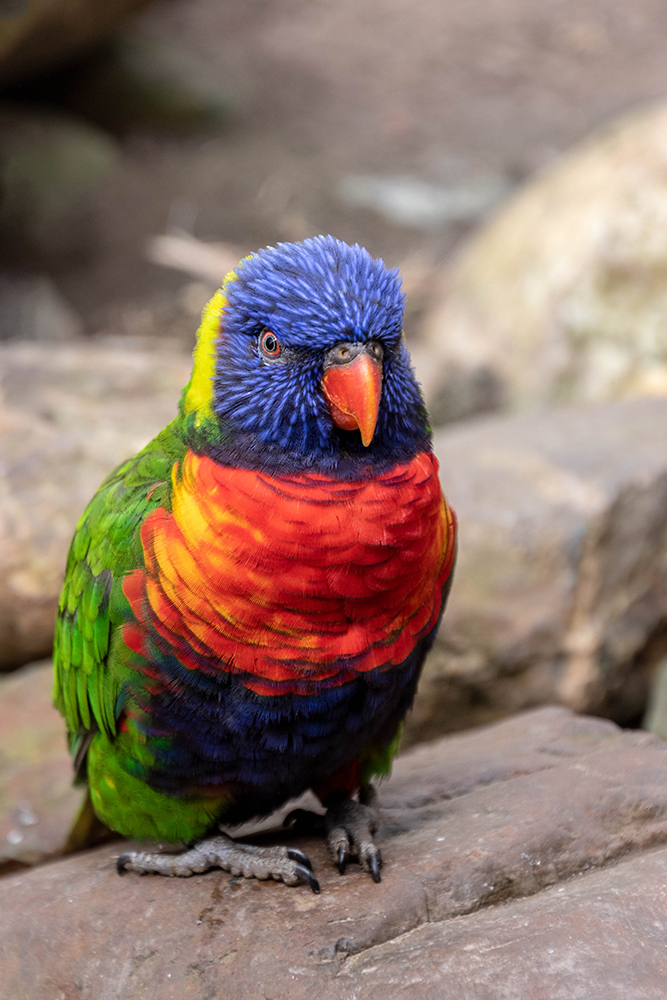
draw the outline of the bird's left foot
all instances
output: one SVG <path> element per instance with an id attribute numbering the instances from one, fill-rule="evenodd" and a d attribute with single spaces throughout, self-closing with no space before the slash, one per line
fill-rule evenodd
<path id="1" fill-rule="evenodd" d="M 272 879 L 283 882 L 288 885 L 296 885 L 302 882 L 307 883 L 314 892 L 318 893 L 320 888 L 307 855 L 297 849 L 282 846 L 270 847 L 258 847 L 239 843 L 224 834 L 200 842 L 190 849 L 180 854 L 167 854 L 144 852 L 128 852 L 117 858 L 117 869 L 120 875 L 130 871 L 142 874 L 160 874 L 169 876 L 186 877 L 218 867 L 235 875 L 263 880 Z"/>
<path id="2" fill-rule="evenodd" d="M 373 786 L 369 785 L 360 795 L 360 802 L 348 799 L 335 804 L 328 809 L 326 815 L 327 840 L 340 874 L 344 873 L 348 859 L 358 860 L 364 870 L 371 874 L 374 882 L 379 883 L 381 879 L 380 869 L 382 865 L 381 852 L 374 842 L 373 837 L 379 826 L 379 813 L 377 807 L 377 795 Z"/>

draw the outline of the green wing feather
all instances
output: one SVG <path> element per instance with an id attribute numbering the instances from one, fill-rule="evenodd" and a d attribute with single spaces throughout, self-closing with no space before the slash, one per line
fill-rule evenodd
<path id="1" fill-rule="evenodd" d="M 119 701 L 126 667 L 121 654 L 122 637 L 119 628 L 131 613 L 122 589 L 124 576 L 144 563 L 139 530 L 148 513 L 158 506 L 171 507 L 172 471 L 175 463 L 181 460 L 186 450 L 178 420 L 174 421 L 142 451 L 116 469 L 103 483 L 79 521 L 70 549 L 59 608 L 54 647 L 54 702 L 66 719 L 72 753 L 80 764 L 89 743 L 89 733 L 101 729 L 110 739 L 115 735 Z"/>

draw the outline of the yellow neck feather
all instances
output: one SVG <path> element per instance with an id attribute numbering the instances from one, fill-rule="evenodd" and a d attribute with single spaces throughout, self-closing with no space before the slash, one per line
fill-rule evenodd
<path id="1" fill-rule="evenodd" d="M 191 413 L 196 413 L 195 425 L 199 426 L 213 416 L 213 383 L 215 375 L 216 341 L 221 331 L 221 314 L 227 303 L 224 292 L 228 283 L 237 277 L 233 270 L 226 276 L 222 286 L 204 308 L 193 355 L 194 362 L 192 375 L 185 392 L 182 405 L 183 412 L 187 415 Z"/>

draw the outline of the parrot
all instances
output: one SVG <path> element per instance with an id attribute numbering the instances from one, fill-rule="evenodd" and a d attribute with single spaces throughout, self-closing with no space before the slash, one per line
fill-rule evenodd
<path id="1" fill-rule="evenodd" d="M 451 585 L 456 551 L 456 517 L 443 496 L 427 413 L 403 335 L 404 298 L 399 275 L 363 248 L 326 235 L 261 249 L 240 261 L 205 308 L 193 355 L 193 368 L 174 419 L 149 444 L 107 476 L 79 521 L 69 551 L 54 640 L 54 703 L 65 719 L 76 776 L 87 785 L 87 816 L 148 849 L 125 852 L 117 860 L 117 870 L 185 877 L 217 867 L 238 876 L 320 887 L 308 856 L 294 847 L 247 845 L 222 830 L 271 813 L 310 789 L 320 801 L 332 860 L 342 875 L 353 860 L 378 883 L 383 857 L 374 839 L 380 819 L 376 783 L 389 773 L 427 652 L 433 644 Z"/>

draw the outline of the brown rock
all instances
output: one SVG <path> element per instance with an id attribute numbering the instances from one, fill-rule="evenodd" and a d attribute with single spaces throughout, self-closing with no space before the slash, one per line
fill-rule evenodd
<path id="1" fill-rule="evenodd" d="M 534 409 L 555 403 L 597 402 L 633 396 L 667 395 L 667 297 L 663 276 L 667 262 L 667 148 L 664 141 L 667 107 L 664 103 L 625 119 L 597 134 L 513 198 L 499 216 L 475 236 L 443 278 L 439 298 L 424 326 L 425 345 L 418 367 L 435 421 L 445 421 L 492 408 Z"/>
<path id="2" fill-rule="evenodd" d="M 482 997 L 486 1000 L 578 1000 L 663 1000 L 666 973 L 664 889 L 667 878 L 667 850 L 663 849 L 582 878 L 569 881 L 554 891 L 504 907 L 472 914 L 451 923 L 429 923 L 398 939 L 350 957 L 340 977 L 341 996 L 369 1000 L 391 997 L 428 1000 L 437 996 Z"/>
<path id="3" fill-rule="evenodd" d="M 443 486 L 460 519 L 459 558 L 449 604 L 436 644 L 428 659 L 405 735 L 411 741 L 481 722 L 537 704 L 556 701 L 628 724 L 642 717 L 652 670 L 664 652 L 663 641 L 667 610 L 667 400 L 638 400 L 529 416 L 492 418 L 440 432 L 435 439 Z"/>
<path id="4" fill-rule="evenodd" d="M 74 788 L 71 756 L 68 752 L 63 719 L 52 705 L 52 671 L 51 662 L 29 667 L 0 681 L 0 872 L 20 864 L 33 865 L 62 850 L 68 832 L 82 802 L 83 788 Z"/>
<path id="5" fill-rule="evenodd" d="M 667 869 L 667 848 L 647 855 L 647 849 L 667 842 L 667 747 L 651 735 L 619 731 L 613 724 L 551 707 L 412 751 L 397 761 L 394 777 L 380 790 L 386 818 L 380 835 L 385 861 L 383 882 L 376 886 L 354 867 L 340 879 L 319 841 L 296 841 L 310 853 L 322 885 L 322 895 L 273 883 L 252 883 L 215 872 L 185 880 L 115 875 L 115 846 L 0 879 L 0 998 L 71 996 L 121 1000 L 145 996 L 191 1000 L 269 996 L 274 1000 L 311 998 L 314 991 L 331 998 L 384 997 L 399 989 L 407 996 L 433 997 L 451 974 L 455 996 L 606 998 L 662 995 L 651 991 L 655 976 L 667 974 L 660 893 Z M 565 992 L 576 957 L 583 958 L 576 991 Z M 538 992 L 545 977 L 556 984 L 552 991 Z M 508 898 L 528 897 L 509 907 L 495 905 Z M 569 882 L 570 876 L 596 868 L 603 870 Z M 476 984 L 485 984 L 486 992 L 471 992 Z"/>
<path id="6" fill-rule="evenodd" d="M 112 346 L 77 342 L 72 344 L 17 343 L 0 346 L 0 375 L 4 400 L 0 416 L 0 670 L 50 654 L 56 606 L 70 540 L 79 516 L 106 474 L 121 461 L 136 452 L 175 416 L 179 394 L 190 373 L 190 358 L 164 343 L 158 352 Z"/>

